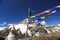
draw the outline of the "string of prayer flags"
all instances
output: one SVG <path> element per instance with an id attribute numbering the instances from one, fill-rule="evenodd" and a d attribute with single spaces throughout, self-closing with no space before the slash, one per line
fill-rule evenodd
<path id="1" fill-rule="evenodd" d="M 60 5 L 57 6 L 52 8 L 44 11 L 40 12 L 39 13 L 32 16 L 29 18 L 35 18 L 37 16 L 41 16 L 42 19 L 46 19 L 44 18 L 52 15 L 52 14 L 56 12 L 55 8 L 56 10 L 56 8 L 60 8 Z"/>

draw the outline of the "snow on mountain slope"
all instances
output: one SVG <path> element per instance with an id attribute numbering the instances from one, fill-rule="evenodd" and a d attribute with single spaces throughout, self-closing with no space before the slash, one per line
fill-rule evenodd
<path id="1" fill-rule="evenodd" d="M 3 30 L 7 27 L 0 27 L 0 30 Z"/>
<path id="2" fill-rule="evenodd" d="M 22 34 L 26 33 L 27 29 L 27 25 L 25 24 L 19 23 L 21 24 L 18 24 L 14 26 L 17 31 L 19 28 Z M 28 35 L 31 36 L 31 33 L 28 29 Z M 9 28 L 13 28 L 13 27 L 12 23 Z"/>
<path id="3" fill-rule="evenodd" d="M 26 33 L 27 27 L 27 25 L 23 24 L 19 24 L 15 26 L 16 31 L 18 29 L 20 29 L 22 33 L 22 34 Z"/>

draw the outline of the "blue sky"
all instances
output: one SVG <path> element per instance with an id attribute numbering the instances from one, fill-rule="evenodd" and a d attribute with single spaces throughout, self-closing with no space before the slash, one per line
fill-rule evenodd
<path id="1" fill-rule="evenodd" d="M 59 5 L 60 3 L 57 0 L 2 0 L 0 1 L 0 24 L 4 24 L 4 22 L 6 22 L 6 24 L 10 24 L 10 23 L 18 23 L 24 19 L 27 18 L 28 8 L 30 7 L 33 10 L 35 11 L 35 14 L 36 14 L 39 12 L 55 7 L 56 5 Z M 51 18 L 48 18 L 44 20 L 50 25 L 56 25 L 56 24 L 60 24 L 60 11 L 59 11 L 60 9 L 56 9 L 58 11 Z M 34 13 L 33 13 L 34 14 Z M 1 26 L 1 25 L 0 26 Z"/>

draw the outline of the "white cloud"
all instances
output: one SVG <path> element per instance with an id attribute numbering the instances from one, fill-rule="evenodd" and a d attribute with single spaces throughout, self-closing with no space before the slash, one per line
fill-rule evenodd
<path id="1" fill-rule="evenodd" d="M 60 24 L 58 24 L 56 25 L 60 27 Z"/>
<path id="2" fill-rule="evenodd" d="M 0 25 L 0 30 L 3 30 L 7 27 L 1 27 L 8 23 L 4 22 L 1 24 Z"/>
<path id="3" fill-rule="evenodd" d="M 0 24 L 2 26 L 5 24 Z"/>
<path id="4" fill-rule="evenodd" d="M 8 24 L 5 22 L 3 22 L 3 24 Z"/>
<path id="5" fill-rule="evenodd" d="M 4 22 L 1 24 L 0 25 L 2 26 L 8 23 Z"/>
<path id="6" fill-rule="evenodd" d="M 13 24 L 8 24 L 9 26 Z"/>

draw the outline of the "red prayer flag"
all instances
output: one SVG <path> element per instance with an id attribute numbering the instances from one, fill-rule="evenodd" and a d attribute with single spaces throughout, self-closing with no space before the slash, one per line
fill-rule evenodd
<path id="1" fill-rule="evenodd" d="M 48 16 L 51 16 L 52 15 L 51 11 L 49 14 L 48 12 Z"/>
<path id="2" fill-rule="evenodd" d="M 39 13 L 42 15 L 45 13 L 43 12 Z"/>

